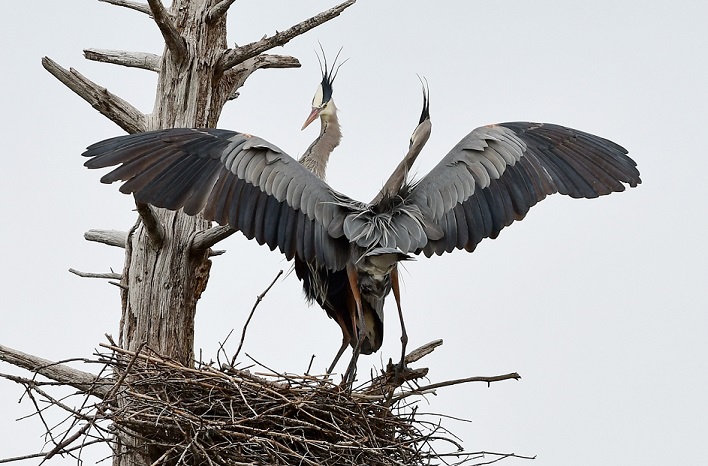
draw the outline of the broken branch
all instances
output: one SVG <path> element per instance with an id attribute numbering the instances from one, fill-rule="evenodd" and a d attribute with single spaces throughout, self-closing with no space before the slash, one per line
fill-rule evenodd
<path id="1" fill-rule="evenodd" d="M 84 49 L 84 57 L 89 60 L 129 67 L 144 69 L 149 71 L 158 72 L 160 71 L 161 56 L 155 54 L 143 52 L 132 52 L 116 50 Z"/>
<path id="2" fill-rule="evenodd" d="M 302 66 L 296 58 L 288 56 L 262 54 L 250 58 L 239 64 L 233 68 L 228 70 L 224 75 L 229 77 L 229 101 L 238 97 L 238 89 L 243 86 L 248 77 L 254 72 L 259 69 L 274 68 L 294 68 Z"/>
<path id="3" fill-rule="evenodd" d="M 211 228 L 207 230 L 199 231 L 194 234 L 194 238 L 191 249 L 194 251 L 202 251 L 211 247 L 220 241 L 232 235 L 237 231 L 226 225 Z"/>
<path id="4" fill-rule="evenodd" d="M 221 2 L 213 6 L 209 11 L 207 15 L 208 21 L 214 21 L 226 14 L 229 8 L 234 2 L 236 0 L 222 0 Z"/>
<path id="5" fill-rule="evenodd" d="M 278 32 L 274 35 L 252 43 L 233 49 L 226 50 L 217 64 L 217 68 L 223 72 L 251 58 L 277 46 L 281 46 L 298 36 L 340 15 L 345 9 L 354 4 L 357 0 L 348 0 L 343 3 L 299 23 L 282 32 Z"/>
<path id="6" fill-rule="evenodd" d="M 100 230 L 92 229 L 84 234 L 84 238 L 88 241 L 97 242 L 116 247 L 125 248 L 126 243 L 128 236 L 127 232 L 115 230 Z"/>
<path id="7" fill-rule="evenodd" d="M 89 394 L 102 398 L 108 393 L 108 388 L 102 384 L 100 380 L 93 374 L 77 370 L 64 365 L 18 351 L 14 349 L 0 345 L 0 360 L 43 376 L 50 379 L 75 388 Z"/>
<path id="8" fill-rule="evenodd" d="M 98 85 L 85 77 L 72 68 L 66 70 L 48 57 L 42 57 L 42 64 L 45 69 L 101 113 L 129 133 L 141 132 L 146 130 L 146 116 L 126 101 L 111 93 L 105 88 Z"/>
<path id="9" fill-rule="evenodd" d="M 167 48 L 172 53 L 172 61 L 177 64 L 181 64 L 187 57 L 187 47 L 186 42 L 177 29 L 170 15 L 165 8 L 160 0 L 148 0 L 148 4 L 153 15 L 153 18 L 157 25 L 165 41 Z"/>
<path id="10" fill-rule="evenodd" d="M 419 347 L 413 350 L 405 356 L 405 363 L 408 364 L 415 362 L 421 359 L 425 356 L 433 352 L 435 349 L 443 344 L 443 339 L 437 339 Z"/>
<path id="11" fill-rule="evenodd" d="M 124 7 L 135 10 L 148 15 L 152 17 L 152 13 L 148 5 L 130 1 L 124 0 L 100 0 L 98 1 L 103 2 L 118 6 Z"/>
<path id="12" fill-rule="evenodd" d="M 254 65 L 256 69 L 279 68 L 297 68 L 302 66 L 297 58 L 289 56 L 266 54 L 261 54 L 254 57 L 253 67 Z"/>
<path id="13" fill-rule="evenodd" d="M 146 229 L 149 237 L 153 245 L 158 248 L 162 245 L 164 237 L 164 232 L 151 207 L 147 204 L 136 202 L 136 206 L 142 222 Z"/>
<path id="14" fill-rule="evenodd" d="M 91 278 L 110 279 L 115 280 L 115 279 L 119 280 L 123 277 L 121 274 L 113 273 L 96 273 L 82 272 L 72 268 L 69 268 L 69 272 L 83 278 Z"/>

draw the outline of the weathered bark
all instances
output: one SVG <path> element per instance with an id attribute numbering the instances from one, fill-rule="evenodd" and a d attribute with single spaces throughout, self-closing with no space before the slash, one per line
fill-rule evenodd
<path id="1" fill-rule="evenodd" d="M 130 52 L 115 50 L 84 49 L 84 57 L 89 60 L 120 65 L 122 66 L 140 68 L 150 71 L 159 72 L 160 68 L 161 56 L 143 52 Z"/>
<path id="2" fill-rule="evenodd" d="M 0 360 L 25 369 L 35 374 L 39 374 L 52 380 L 75 388 L 80 391 L 101 398 L 105 397 L 109 390 L 106 386 L 102 384 L 98 377 L 90 373 L 71 368 L 61 362 L 52 361 L 22 352 L 15 349 L 0 345 Z"/>
<path id="3" fill-rule="evenodd" d="M 153 208 L 153 213 L 164 234 L 160 246 L 155 245 L 143 223 L 131 234 L 127 248 L 122 284 L 128 288 L 122 292 L 123 309 L 120 332 L 120 345 L 127 350 L 136 351 L 145 342 L 152 348 L 186 365 L 193 362 L 194 322 L 197 301 L 206 287 L 211 263 L 205 249 L 198 253 L 190 253 L 195 232 L 209 228 L 209 222 L 198 216 L 187 216 L 182 213 Z M 215 76 L 214 65 L 226 47 L 225 15 L 213 22 L 206 21 L 206 14 L 214 2 L 210 0 L 181 0 L 174 2 L 171 10 L 174 20 L 163 11 L 153 12 L 167 41 L 161 64 L 153 114 L 148 119 L 147 130 L 174 127 L 214 127 L 225 104 L 234 89 L 227 76 Z M 140 449 L 140 440 L 121 433 L 117 439 L 117 449 L 113 464 L 117 466 L 154 463 L 164 452 Z M 150 2 L 152 6 L 160 2 Z"/>
<path id="4" fill-rule="evenodd" d="M 348 0 L 334 8 L 302 22 L 283 32 L 237 49 L 228 49 L 226 38 L 226 13 L 234 0 L 175 0 L 167 10 L 160 0 L 148 0 L 147 5 L 121 0 L 100 0 L 149 14 L 153 18 L 165 41 L 163 56 L 142 53 L 86 49 L 86 59 L 152 70 L 159 74 L 154 108 L 152 114 L 144 115 L 127 102 L 72 69 L 66 70 L 48 58 L 42 59 L 45 68 L 104 115 L 129 132 L 134 132 L 175 127 L 214 127 L 225 104 L 256 69 L 299 66 L 299 62 L 291 57 L 261 54 L 267 50 L 280 45 L 338 15 L 356 0 Z M 102 232 L 86 238 L 125 248 L 126 256 L 120 285 L 122 292 L 122 311 L 119 342 L 122 348 L 136 353 L 144 343 L 159 353 L 187 366 L 193 363 L 194 320 L 196 304 L 206 287 L 210 268 L 210 246 L 231 233 L 226 227 L 209 231 L 210 223 L 200 217 L 138 205 L 141 220 L 127 235 Z M 155 464 L 165 452 L 142 447 L 139 437 L 121 431 L 116 438 L 114 466 Z"/>

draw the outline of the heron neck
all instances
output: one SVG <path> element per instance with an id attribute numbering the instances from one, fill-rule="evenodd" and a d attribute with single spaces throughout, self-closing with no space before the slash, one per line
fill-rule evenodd
<path id="1" fill-rule="evenodd" d="M 315 174 L 318 178 L 325 179 L 326 169 L 330 154 L 339 145 L 342 136 L 337 116 L 335 111 L 326 118 L 321 118 L 321 131 L 319 135 L 308 148 L 302 156 L 299 161 L 303 165 Z"/>
<path id="2" fill-rule="evenodd" d="M 401 188 L 407 180 L 411 168 L 417 157 L 426 143 L 430 135 L 431 129 L 431 124 L 429 118 L 420 123 L 414 132 L 408 152 L 398 165 L 375 198 L 371 202 L 372 205 L 377 204 L 385 197 L 392 198 L 396 196 Z"/>

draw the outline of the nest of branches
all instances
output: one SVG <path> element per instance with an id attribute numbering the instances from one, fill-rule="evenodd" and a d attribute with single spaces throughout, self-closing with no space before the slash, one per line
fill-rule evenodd
<path id="1" fill-rule="evenodd" d="M 304 376 L 253 373 L 247 370 L 224 369 L 206 365 L 196 368 L 184 367 L 146 350 L 136 355 L 112 346 L 113 354 L 104 357 L 118 379 L 109 398 L 105 399 L 98 411 L 111 423 L 111 429 L 122 430 L 140 439 L 142 444 L 163 451 L 161 464 L 229 464 L 380 465 L 400 464 L 405 465 L 430 464 L 431 459 L 438 456 L 431 445 L 434 440 L 447 442 L 458 456 L 462 449 L 449 433 L 434 424 L 416 419 L 416 408 L 405 401 L 406 397 L 395 397 L 391 370 L 353 390 L 344 389 L 324 376 Z"/>
<path id="2" fill-rule="evenodd" d="M 101 363 L 104 375 L 78 394 L 84 398 L 80 408 L 70 408 L 66 401 L 52 398 L 35 379 L 11 378 L 24 385 L 44 423 L 48 425 L 35 399 L 38 394 L 52 405 L 69 412 L 69 427 L 58 433 L 46 428 L 53 447 L 50 451 L 15 459 L 69 454 L 78 458 L 88 444 L 107 443 L 115 455 L 140 453 L 154 465 L 183 464 L 216 465 L 274 464 L 285 465 L 363 465 L 488 464 L 510 456 L 526 458 L 515 454 L 464 451 L 456 437 L 439 425 L 440 415 L 418 414 L 416 403 L 420 396 L 442 386 L 475 381 L 490 382 L 520 378 L 515 373 L 492 377 L 473 377 L 422 386 L 416 382 L 427 374 L 427 369 L 409 369 L 401 376 L 390 366 L 361 386 L 348 390 L 325 376 L 297 375 L 270 373 L 204 364 L 187 367 L 159 355 L 147 347 L 131 353 L 112 344 L 102 344 L 111 351 L 98 354 L 98 359 L 89 362 Z M 410 363 L 429 353 L 442 342 L 436 341 L 414 351 L 405 358 Z M 130 446 L 116 440 L 116 435 L 133 439 Z M 99 397 L 99 402 L 90 403 L 91 395 Z"/>

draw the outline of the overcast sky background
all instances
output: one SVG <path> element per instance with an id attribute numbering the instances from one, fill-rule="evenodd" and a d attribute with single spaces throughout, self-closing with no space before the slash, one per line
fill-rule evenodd
<path id="1" fill-rule="evenodd" d="M 406 264 L 402 300 L 412 348 L 441 337 L 445 344 L 423 360 L 432 382 L 467 376 L 520 372 L 522 380 L 450 387 L 420 401 L 421 410 L 470 419 L 471 424 L 444 420 L 468 448 L 539 456 L 533 463 L 510 459 L 502 464 L 575 465 L 706 464 L 708 445 L 708 321 L 704 287 L 708 286 L 706 129 L 708 125 L 708 3 L 700 0 L 658 1 L 360 1 L 336 19 L 274 51 L 299 57 L 302 69 L 257 71 L 223 112 L 220 127 L 258 134 L 298 157 L 317 134 L 319 125 L 300 131 L 321 73 L 314 53 L 319 39 L 331 57 L 341 46 L 346 59 L 333 88 L 345 139 L 330 161 L 328 179 L 332 187 L 360 200 L 370 200 L 404 153 L 422 107 L 417 72 L 430 83 L 433 133 L 416 166 L 422 175 L 475 126 L 497 122 L 522 120 L 559 123 L 606 137 L 625 146 L 638 163 L 644 183 L 638 188 L 591 201 L 552 196 L 533 208 L 524 221 L 505 229 L 497 240 L 485 240 L 473 255 L 462 252 Z M 69 267 L 92 272 L 122 271 L 123 251 L 83 240 L 83 233 L 92 228 L 127 230 L 136 221 L 131 198 L 99 183 L 100 173 L 85 170 L 80 154 L 88 144 L 123 133 L 40 67 L 42 55 L 77 70 L 148 113 L 152 110 L 156 78 L 150 72 L 84 61 L 82 49 L 97 48 L 162 52 L 162 40 L 156 25 L 144 14 L 94 1 L 67 0 L 15 3 L 3 8 L 0 137 L 0 197 L 3 201 L 0 344 L 54 360 L 90 356 L 108 332 L 118 338 L 119 290 L 103 281 L 82 279 L 67 272 Z M 260 305 L 248 332 L 245 351 L 276 370 L 303 373 L 314 352 L 316 370 L 324 370 L 339 346 L 341 333 L 319 307 L 306 307 L 295 274 L 280 280 Z M 291 267 L 281 256 L 236 234 L 219 245 L 229 253 L 214 259 L 210 282 L 197 311 L 196 344 L 208 360 L 231 328 L 239 332 L 254 301 L 279 270 Z M 238 0 L 229 14 L 229 41 L 244 45 L 333 6 L 336 1 Z M 44 429 L 37 418 L 14 422 L 34 410 L 18 386 L 0 379 L 0 458 L 39 451 Z M 399 353 L 399 328 L 392 296 L 387 304 L 386 341 L 380 353 L 360 359 L 360 373 Z M 90 463 L 108 454 L 107 449 L 89 449 L 83 458 Z M 27 374 L 0 362 L 0 372 Z M 226 346 L 233 353 L 239 340 L 235 337 Z M 72 459 L 56 459 L 53 464 L 74 464 Z"/>

